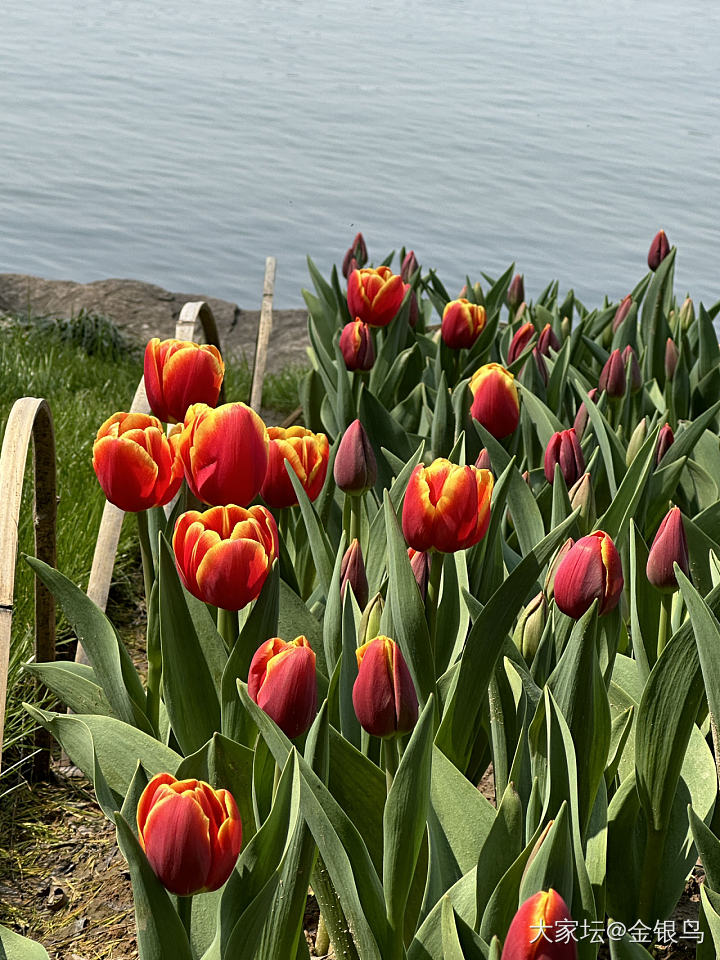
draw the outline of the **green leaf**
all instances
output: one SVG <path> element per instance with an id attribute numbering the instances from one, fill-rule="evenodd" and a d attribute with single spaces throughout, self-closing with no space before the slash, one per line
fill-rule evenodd
<path id="1" fill-rule="evenodd" d="M 610 955 L 613 960 L 652 960 L 652 954 L 648 953 L 641 944 L 631 941 L 626 934 L 620 940 L 614 939 L 610 940 Z M 614 922 L 610 919 L 609 926 Z"/>
<path id="2" fill-rule="evenodd" d="M 567 904 L 572 903 L 573 887 L 573 856 L 567 802 L 563 802 L 556 817 L 543 837 L 534 857 L 527 867 L 520 886 L 519 897 L 520 904 L 540 891 L 553 889 L 559 893 Z"/>
<path id="3" fill-rule="evenodd" d="M 641 498 L 647 481 L 653 469 L 657 439 L 659 428 L 655 427 L 650 433 L 627 471 L 618 490 L 606 512 L 597 522 L 595 529 L 603 530 L 618 544 L 622 542 L 625 532 Z"/>
<path id="4" fill-rule="evenodd" d="M 5 960 L 49 960 L 49 955 L 41 944 L 24 937 L 12 931 L 8 928 L 0 925 L 0 956 Z"/>
<path id="5" fill-rule="evenodd" d="M 299 479 L 292 468 L 288 460 L 285 460 L 285 467 L 296 494 L 309 543 L 319 582 L 326 597 L 329 596 L 330 584 L 332 578 L 333 556 L 334 552 L 313 505 L 310 501 Z"/>
<path id="6" fill-rule="evenodd" d="M 574 383 L 577 393 L 587 410 L 589 419 L 593 427 L 602 456 L 610 489 L 611 497 L 615 497 L 617 490 L 617 486 L 611 442 L 618 448 L 616 452 L 619 460 L 624 460 L 624 452 L 620 447 L 616 436 L 598 406 L 590 398 L 580 382 L 576 379 Z"/>
<path id="7" fill-rule="evenodd" d="M 677 433 L 673 442 L 663 457 L 662 463 L 663 468 L 682 458 L 690 455 L 708 427 L 712 424 L 720 409 L 720 399 L 703 413 Z"/>
<path id="8" fill-rule="evenodd" d="M 525 409 L 536 427 L 538 438 L 543 449 L 545 449 L 554 433 L 564 429 L 563 425 L 547 406 L 530 390 L 520 384 L 520 391 L 522 403 L 521 409 Z"/>
<path id="9" fill-rule="evenodd" d="M 94 671 L 90 665 L 68 661 L 57 661 L 45 663 L 30 663 L 23 666 L 24 671 L 36 677 L 73 712 L 113 716 L 113 710 L 101 687 L 97 684 Z"/>
<path id="10" fill-rule="evenodd" d="M 511 781 L 504 793 L 491 827 L 479 849 L 479 858 L 476 853 L 478 870 L 476 887 L 477 915 L 482 916 L 497 885 L 521 854 L 524 830 L 522 801 Z"/>
<path id="11" fill-rule="evenodd" d="M 689 804 L 688 809 L 688 816 L 693 838 L 705 873 L 705 884 L 717 893 L 720 893 L 720 840 L 714 835 L 710 829 L 698 816 Z"/>
<path id="12" fill-rule="evenodd" d="M 687 608 L 695 637 L 704 686 L 712 719 L 717 724 L 720 719 L 720 625 L 714 614 L 676 563 L 675 566 L 676 576 Z"/>

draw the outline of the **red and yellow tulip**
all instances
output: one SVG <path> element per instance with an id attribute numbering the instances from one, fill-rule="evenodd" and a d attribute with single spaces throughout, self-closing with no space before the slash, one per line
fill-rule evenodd
<path id="1" fill-rule="evenodd" d="M 305 636 L 300 636 L 288 643 L 277 637 L 269 639 L 258 648 L 251 661 L 248 678 L 248 694 L 274 721 L 291 741 L 304 734 L 310 727 L 317 711 L 317 691 L 316 658 Z"/>
<path id="2" fill-rule="evenodd" d="M 465 298 L 460 298 L 447 303 L 443 312 L 441 327 L 441 336 L 446 345 L 452 349 L 470 348 L 474 344 L 484 328 L 486 323 L 486 312 L 483 306 L 472 303 Z"/>
<path id="3" fill-rule="evenodd" d="M 554 581 L 554 598 L 559 609 L 574 619 L 579 619 L 590 607 L 595 599 L 599 601 L 599 614 L 603 615 L 613 610 L 618 604 L 624 585 L 621 561 L 614 543 L 607 533 L 599 530 L 575 542 L 563 557 L 556 571 Z"/>
<path id="4" fill-rule="evenodd" d="M 382 327 L 387 326 L 398 312 L 404 298 L 406 286 L 400 275 L 395 275 L 387 265 L 376 268 L 355 269 L 348 278 L 347 302 L 351 317 L 358 318 L 371 326 Z"/>
<path id="5" fill-rule="evenodd" d="M 340 336 L 339 346 L 347 369 L 351 371 L 367 371 L 373 367 L 375 360 L 375 352 L 370 327 L 358 317 L 344 326 Z"/>
<path id="6" fill-rule="evenodd" d="M 270 507 L 281 508 L 292 506 L 298 503 L 296 494 L 285 466 L 285 460 L 289 461 L 292 468 L 302 485 L 310 500 L 314 501 L 320 493 L 326 477 L 329 457 L 329 443 L 327 437 L 321 433 L 317 434 L 301 426 L 294 426 L 287 428 L 275 427 L 268 428 L 269 447 L 268 452 L 268 466 L 260 492 L 261 496 Z"/>
<path id="7" fill-rule="evenodd" d="M 519 422 L 519 398 L 514 376 L 507 369 L 496 363 L 490 363 L 478 368 L 468 384 L 473 397 L 470 414 L 496 438 L 501 439 L 513 433 Z"/>
<path id="8" fill-rule="evenodd" d="M 216 346 L 172 339 L 164 340 L 153 338 L 147 344 L 144 357 L 144 383 L 150 409 L 163 422 L 183 422 L 188 407 L 195 403 L 204 403 L 213 408 L 217 404 L 224 374 L 224 363 Z"/>
<path id="9" fill-rule="evenodd" d="M 501 960 L 577 960 L 577 943 L 572 934 L 572 918 L 569 908 L 561 896 L 551 888 L 549 891 L 541 891 L 532 896 L 521 905 L 511 922 L 503 948 Z M 567 921 L 570 921 L 569 933 L 567 933 Z"/>
<path id="10" fill-rule="evenodd" d="M 358 674 L 353 687 L 352 699 L 356 715 L 361 726 L 372 735 L 380 737 L 391 737 L 410 732 L 416 724 L 418 716 L 418 699 L 409 670 L 398 645 L 387 636 L 378 636 L 364 644 L 356 650 Z"/>

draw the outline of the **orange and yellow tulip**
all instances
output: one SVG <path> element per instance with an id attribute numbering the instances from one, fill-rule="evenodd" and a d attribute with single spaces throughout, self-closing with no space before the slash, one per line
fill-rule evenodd
<path id="1" fill-rule="evenodd" d="M 387 265 L 376 268 L 355 269 L 349 276 L 347 299 L 350 316 L 361 320 L 371 326 L 382 327 L 387 326 L 398 312 L 404 298 L 406 286 L 400 275 L 395 275 Z"/>
<path id="2" fill-rule="evenodd" d="M 329 457 L 329 443 L 325 434 L 317 434 L 301 426 L 293 426 L 288 428 L 276 427 L 268 428 L 269 445 L 267 469 L 260 493 L 267 504 L 274 508 L 282 508 L 296 505 L 298 500 L 290 478 L 285 467 L 285 460 L 287 459 L 311 501 L 315 500 L 319 494 L 325 481 Z"/>
<path id="3" fill-rule="evenodd" d="M 157 337 L 147 343 L 144 358 L 144 383 L 150 409 L 163 422 L 183 422 L 188 407 L 195 403 L 204 403 L 213 408 L 217 404 L 224 374 L 224 363 L 216 346 L 172 339 L 160 341 Z"/>
<path id="4" fill-rule="evenodd" d="M 305 636 L 300 636 L 289 643 L 277 637 L 269 639 L 259 647 L 252 659 L 248 676 L 248 693 L 251 699 L 272 718 L 289 739 L 293 740 L 305 733 L 310 727 L 317 711 L 317 692 L 316 657 Z"/>

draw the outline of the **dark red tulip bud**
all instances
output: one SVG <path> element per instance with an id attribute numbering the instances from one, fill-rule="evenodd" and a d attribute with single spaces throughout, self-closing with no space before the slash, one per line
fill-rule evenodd
<path id="1" fill-rule="evenodd" d="M 546 387 L 549 381 L 549 376 L 544 357 L 537 347 L 532 350 L 532 352 L 537 368 L 541 378 Z"/>
<path id="2" fill-rule="evenodd" d="M 589 417 L 586 404 L 583 402 L 578 409 L 573 426 L 579 440 L 583 437 Z M 598 393 L 598 388 L 592 388 L 588 393 L 589 399 L 595 404 Z"/>
<path id="3" fill-rule="evenodd" d="M 425 551 L 419 551 L 410 547 L 408 550 L 411 566 L 423 600 L 425 600 L 429 575 L 430 563 L 430 554 Z"/>
<path id="4" fill-rule="evenodd" d="M 406 254 L 401 267 L 401 276 L 404 282 L 409 282 L 419 268 L 419 265 L 413 250 L 409 250 Z"/>
<path id="5" fill-rule="evenodd" d="M 531 322 L 527 322 L 520 327 L 515 333 L 508 348 L 507 363 L 511 364 L 523 353 L 535 336 L 536 332 L 534 326 Z"/>
<path id="6" fill-rule="evenodd" d="M 491 460 L 488 452 L 484 447 L 480 452 L 476 460 L 475 465 L 476 469 L 483 469 L 492 470 Z"/>
<path id="7" fill-rule="evenodd" d="M 336 485 L 345 493 L 360 495 L 372 488 L 377 480 L 377 462 L 366 431 L 359 419 L 352 422 L 343 435 L 337 450 L 333 470 Z"/>
<path id="8" fill-rule="evenodd" d="M 672 338 L 668 338 L 666 343 L 665 360 L 665 372 L 667 380 L 672 380 L 676 370 L 679 356 L 676 344 Z"/>
<path id="9" fill-rule="evenodd" d="M 353 687 L 352 699 L 356 715 L 362 727 L 372 735 L 385 738 L 408 733 L 414 728 L 418 717 L 418 700 L 409 670 L 398 645 L 388 637 L 379 636 L 357 649 L 358 676 Z"/>
<path id="10" fill-rule="evenodd" d="M 343 276 L 346 278 L 355 270 L 360 268 L 353 254 L 352 248 L 346 252 L 342 266 L 342 270 Z"/>
<path id="11" fill-rule="evenodd" d="M 367 605 L 369 594 L 369 588 L 361 549 L 359 541 L 355 537 L 346 551 L 341 562 L 340 574 L 341 578 L 340 594 L 344 600 L 346 586 L 350 584 L 361 611 Z"/>
<path id="12" fill-rule="evenodd" d="M 579 619 L 590 607 L 595 599 L 599 600 L 599 614 L 603 615 L 613 610 L 618 604 L 624 584 L 620 557 L 612 539 L 605 532 L 598 530 L 576 542 L 567 552 L 558 566 L 554 582 L 554 598 L 559 609 L 574 619 Z"/>
<path id="13" fill-rule="evenodd" d="M 631 393 L 634 394 L 642 388 L 642 378 L 638 362 L 637 356 L 632 346 L 627 345 L 622 354 L 626 372 L 629 364 L 630 370 L 630 383 Z"/>
<path id="14" fill-rule="evenodd" d="M 411 290 L 409 300 L 409 310 L 408 321 L 411 328 L 415 329 L 419 315 L 419 305 L 415 290 Z"/>
<path id="15" fill-rule="evenodd" d="M 689 557 L 687 537 L 685 533 L 681 511 L 678 507 L 673 507 L 664 517 L 656 534 L 649 552 L 646 570 L 648 581 L 658 589 L 664 592 L 674 592 L 678 587 L 673 564 L 677 563 L 685 576 L 689 576 Z"/>
<path id="16" fill-rule="evenodd" d="M 514 313 L 525 299 L 524 286 L 524 279 L 522 274 L 516 274 L 513 278 L 508 289 L 506 300 L 509 308 Z"/>
<path id="17" fill-rule="evenodd" d="M 585 471 L 585 463 L 583 453 L 575 431 L 572 429 L 556 432 L 551 438 L 545 451 L 544 462 L 544 471 L 546 479 L 551 485 L 554 481 L 555 465 L 559 465 L 567 487 L 572 487 Z"/>
<path id="18" fill-rule="evenodd" d="M 599 387 L 600 391 L 606 391 L 611 398 L 619 398 L 624 396 L 626 387 L 625 370 L 625 365 L 619 348 L 612 351 L 601 372 L 599 379 Z"/>
<path id="19" fill-rule="evenodd" d="M 659 465 L 667 451 L 674 442 L 674 434 L 669 424 L 665 424 L 659 432 L 656 454 L 656 465 Z"/>
<path id="20" fill-rule="evenodd" d="M 620 303 L 614 316 L 612 327 L 612 331 L 614 334 L 627 316 L 632 306 L 632 297 L 629 293 Z"/>
<path id="21" fill-rule="evenodd" d="M 550 347 L 556 352 L 560 350 L 561 343 L 551 325 L 547 323 L 539 335 L 537 349 L 545 356 L 550 356 Z"/>
<path id="22" fill-rule="evenodd" d="M 648 265 L 651 271 L 656 271 L 661 263 L 670 252 L 670 246 L 664 230 L 660 230 L 653 239 L 648 252 Z"/>
<path id="23" fill-rule="evenodd" d="M 345 325 L 341 333 L 339 345 L 347 369 L 353 371 L 366 371 L 371 369 L 375 361 L 375 354 L 370 327 L 357 317 L 355 320 Z"/>
<path id="24" fill-rule="evenodd" d="M 361 268 L 367 263 L 368 255 L 367 248 L 362 233 L 360 232 L 356 234 L 351 246 L 346 253 L 343 262 L 342 271 L 345 278 L 349 276 L 353 269 Z M 354 259 L 354 264 L 350 264 Z"/>
<path id="25" fill-rule="evenodd" d="M 562 897 L 551 888 L 548 892 L 540 891 L 525 901 L 518 910 L 509 928 L 500 960 L 577 960 L 577 943 L 574 936 L 562 937 L 557 934 L 560 929 L 573 930 L 573 922 L 569 908 Z"/>

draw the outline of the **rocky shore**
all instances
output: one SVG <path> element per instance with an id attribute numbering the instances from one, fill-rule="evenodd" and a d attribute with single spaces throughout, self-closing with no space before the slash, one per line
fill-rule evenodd
<path id="1" fill-rule="evenodd" d="M 2 273 L 0 277 L 0 313 L 27 314 L 34 316 L 71 317 L 83 309 L 106 316 L 130 335 L 144 342 L 154 336 L 165 338 L 174 336 L 175 323 L 184 304 L 189 301 L 206 300 L 215 316 L 224 352 L 237 357 L 245 355 L 251 365 L 254 356 L 259 310 L 246 310 L 231 302 L 211 297 L 203 293 L 175 293 L 149 283 L 126 279 L 108 279 L 85 284 L 68 281 L 49 280 L 29 275 Z M 307 312 L 302 309 L 289 310 L 273 310 L 273 326 L 267 360 L 267 371 L 276 372 L 292 364 L 307 364 Z"/>

